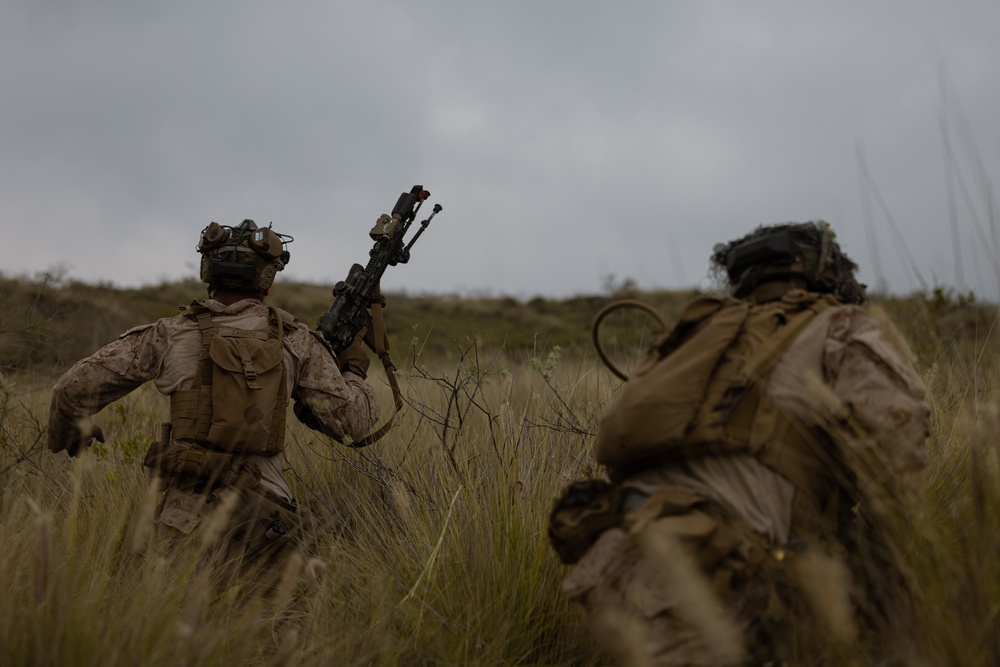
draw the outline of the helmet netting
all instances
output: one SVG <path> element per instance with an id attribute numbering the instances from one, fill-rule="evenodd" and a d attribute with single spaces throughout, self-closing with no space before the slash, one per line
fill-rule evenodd
<path id="1" fill-rule="evenodd" d="M 758 285 L 768 281 L 796 277 L 804 279 L 809 289 L 814 291 L 834 294 L 841 302 L 860 304 L 866 299 L 865 287 L 856 280 L 857 265 L 842 251 L 829 224 L 823 221 L 803 223 L 791 223 L 762 226 L 741 238 L 714 246 L 711 258 L 711 275 L 718 283 L 728 285 L 736 296 L 745 296 Z M 791 239 L 800 252 L 795 261 L 785 263 L 764 261 L 751 265 L 736 275 L 730 275 L 727 266 L 727 260 L 731 251 L 751 241 L 774 235 L 785 235 Z"/>

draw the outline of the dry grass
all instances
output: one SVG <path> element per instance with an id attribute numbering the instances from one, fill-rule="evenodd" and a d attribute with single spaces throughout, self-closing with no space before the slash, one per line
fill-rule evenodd
<path id="1" fill-rule="evenodd" d="M 367 450 L 351 450 L 329 442 L 290 420 L 288 463 L 296 495 L 328 522 L 315 559 L 291 562 L 265 594 L 245 581 L 220 595 L 210 586 L 212 574 L 192 561 L 164 559 L 152 548 L 145 527 L 155 499 L 140 464 L 144 450 L 166 412 L 166 402 L 148 385 L 97 416 L 109 442 L 79 461 L 41 451 L 52 373 L 27 369 L 6 377 L 0 391 L 0 641 L 7 665 L 424 665 L 602 664 L 608 662 L 559 591 L 564 570 L 548 547 L 544 525 L 554 494 L 572 479 L 598 474 L 591 464 L 595 423 L 617 383 L 589 354 L 509 348 L 471 337 L 452 339 L 448 356 L 401 354 L 408 405 L 391 434 Z M 997 616 L 1000 609 L 1000 410 L 996 391 L 999 370 L 993 338 L 994 308 L 917 299 L 883 304 L 918 352 L 934 414 L 924 514 L 915 518 L 889 515 L 886 540 L 904 556 L 914 583 L 909 626 L 860 637 L 830 664 L 863 664 L 871 648 L 900 656 L 902 664 L 1000 664 Z M 835 590 L 842 573 L 828 563 L 810 563 Z M 841 606 L 832 605 L 827 622 L 852 637 Z M 803 645 L 816 628 L 802 623 Z M 387 388 L 379 386 L 384 405 L 389 406 Z"/>
<path id="2" fill-rule="evenodd" d="M 299 564 L 266 598 L 208 594 L 211 575 L 192 562 L 168 562 L 157 555 L 144 528 L 155 496 L 147 488 L 140 456 L 167 406 L 151 387 L 144 387 L 98 416 L 109 442 L 79 461 L 32 450 L 21 460 L 5 446 L 1 460 L 0 533 L 3 544 L 0 566 L 5 601 L 0 616 L 0 640 L 10 664 L 219 664 L 595 664 L 602 659 L 558 589 L 563 570 L 548 549 L 543 527 L 552 495 L 565 480 L 584 474 L 586 437 L 548 426 L 551 390 L 532 381 L 532 369 L 476 368 L 470 361 L 444 383 L 429 369 L 415 370 L 405 385 L 414 406 L 403 414 L 396 429 L 373 449 L 354 451 L 329 442 L 294 423 L 289 432 L 289 461 L 297 495 L 328 521 L 314 561 Z M 48 405 L 42 390 L 15 405 L 4 420 L 5 442 L 34 440 Z M 573 401 L 598 401 L 592 382 L 574 377 Z M 16 402 L 31 376 L 21 376 L 10 390 Z"/>

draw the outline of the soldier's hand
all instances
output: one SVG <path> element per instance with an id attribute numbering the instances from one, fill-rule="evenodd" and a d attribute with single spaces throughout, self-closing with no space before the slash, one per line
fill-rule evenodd
<path id="1" fill-rule="evenodd" d="M 549 540 L 563 564 L 574 564 L 581 558 L 604 531 L 619 524 L 622 514 L 623 497 L 621 487 L 599 479 L 573 481 L 556 501 L 549 517 Z"/>
<path id="2" fill-rule="evenodd" d="M 357 335 L 352 344 L 338 354 L 337 357 L 341 371 L 354 373 L 364 379 L 367 379 L 367 372 L 370 365 L 370 359 L 364 346 L 361 335 Z"/>
<path id="3" fill-rule="evenodd" d="M 72 457 L 78 456 L 80 452 L 90 447 L 95 439 L 101 443 L 105 443 L 105 437 L 102 428 L 98 425 L 88 420 L 86 423 L 78 425 L 74 430 L 74 437 L 67 449 L 67 453 Z"/>

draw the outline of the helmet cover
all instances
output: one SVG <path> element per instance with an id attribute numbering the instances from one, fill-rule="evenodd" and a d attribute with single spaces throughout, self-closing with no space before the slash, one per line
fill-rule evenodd
<path id="1" fill-rule="evenodd" d="M 715 246 L 711 259 L 714 274 L 723 275 L 737 297 L 744 297 L 760 284 L 771 281 L 802 278 L 811 291 L 834 294 L 842 303 L 861 304 L 866 299 L 865 286 L 857 281 L 855 273 L 858 267 L 841 249 L 829 224 L 823 221 L 803 223 L 789 223 L 758 227 L 755 231 L 741 238 Z"/>
<path id="2" fill-rule="evenodd" d="M 212 221 L 202 232 L 196 249 L 201 253 L 200 279 L 212 287 L 225 287 L 250 291 L 263 295 L 269 290 L 278 271 L 283 270 L 290 258 L 290 254 L 283 246 L 293 241 L 292 237 L 274 232 L 270 225 L 265 228 L 258 227 L 253 220 L 245 219 L 236 227 L 224 226 Z"/>

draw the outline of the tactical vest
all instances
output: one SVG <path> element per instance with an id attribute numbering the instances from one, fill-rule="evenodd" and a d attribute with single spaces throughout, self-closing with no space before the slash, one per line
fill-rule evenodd
<path id="1" fill-rule="evenodd" d="M 617 482 L 638 470 L 678 459 L 709 454 L 748 453 L 791 481 L 820 513 L 824 511 L 830 490 L 828 463 L 818 448 L 824 447 L 814 432 L 779 409 L 764 393 L 771 371 L 796 338 L 820 311 L 838 303 L 833 297 L 796 289 L 786 292 L 781 298 L 761 304 L 730 298 L 704 298 L 691 303 L 673 329 L 659 338 L 625 385 L 601 421 L 597 443 L 597 459 Z"/>
<path id="2" fill-rule="evenodd" d="M 248 330 L 216 325 L 210 309 L 195 301 L 190 308 L 202 331 L 202 351 L 192 387 L 171 395 L 170 410 L 174 439 L 190 439 L 207 450 L 229 454 L 273 455 L 282 452 L 284 445 L 287 387 L 283 356 L 283 339 L 285 327 L 295 323 L 290 314 L 275 308 L 269 308 L 269 326 L 265 329 Z"/>

